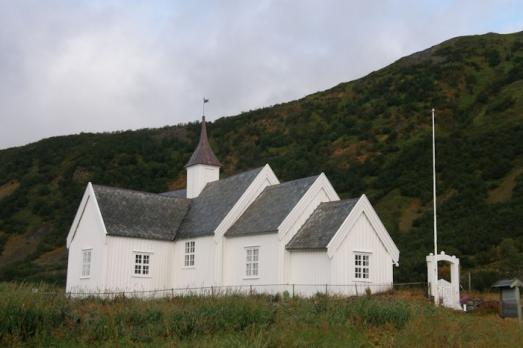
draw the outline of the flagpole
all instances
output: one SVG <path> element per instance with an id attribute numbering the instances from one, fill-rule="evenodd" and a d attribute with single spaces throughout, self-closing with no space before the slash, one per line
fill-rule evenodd
<path id="1" fill-rule="evenodd" d="M 206 101 L 205 97 L 203 97 L 202 108 L 202 116 L 205 116 L 205 111 L 204 113 L 205 107 L 205 103 L 206 103 L 205 99 Z"/>
<path id="2" fill-rule="evenodd" d="M 437 223 L 436 190 L 436 167 L 435 163 L 436 159 L 435 154 L 435 110 L 436 109 L 432 108 L 432 146 L 433 168 L 433 210 L 434 218 L 433 216 L 434 228 L 434 260 L 435 274 L 434 272 L 435 279 L 432 279 L 435 283 L 433 287 L 435 289 L 434 300 L 437 307 L 439 304 L 439 299 L 438 276 L 438 262 L 437 239 Z"/>

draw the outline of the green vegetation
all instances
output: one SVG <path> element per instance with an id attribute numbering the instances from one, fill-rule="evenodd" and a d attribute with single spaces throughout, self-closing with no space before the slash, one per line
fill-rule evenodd
<path id="1" fill-rule="evenodd" d="M 437 107 L 437 147 L 440 237 L 440 248 L 461 258 L 463 275 L 472 271 L 473 286 L 479 289 L 488 287 L 492 279 L 521 273 L 521 268 L 507 267 L 499 248 L 507 239 L 516 248 L 511 258 L 518 265 L 523 258 L 523 140 L 523 33 L 505 35 L 491 34 L 456 38 L 424 51 L 402 59 L 365 77 L 295 101 L 220 119 L 209 125 L 210 140 L 228 175 L 269 163 L 282 181 L 325 172 L 342 197 L 354 197 L 366 192 L 401 251 L 401 261 L 395 278 L 399 281 L 425 281 L 425 257 L 432 249 L 431 130 L 430 108 Z M 5 249 L 0 259 L 0 280 L 45 280 L 63 284 L 65 277 L 65 238 L 87 182 L 158 192 L 181 187 L 184 183 L 184 166 L 197 142 L 199 124 L 191 123 L 165 128 L 102 134 L 83 134 L 46 139 L 29 145 L 0 151 L 0 234 L 0 246 Z M 20 254 L 6 256 L 6 244 L 26 241 L 28 246 Z M 62 254 L 52 253 L 62 247 Z"/>
<path id="2" fill-rule="evenodd" d="M 516 320 L 503 320 L 491 313 L 466 314 L 434 307 L 416 291 L 353 298 L 338 298 L 321 295 L 308 299 L 266 295 L 210 297 L 178 297 L 171 299 L 142 300 L 125 298 L 105 299 L 69 299 L 64 296 L 62 290 L 44 285 L 37 286 L 24 284 L 0 283 L 0 343 L 6 346 L 134 346 L 227 347 L 287 347 L 310 346 L 320 347 L 387 346 L 418 347 L 421 341 L 428 346 L 514 347 L 523 344 L 523 332 L 519 328 Z"/>

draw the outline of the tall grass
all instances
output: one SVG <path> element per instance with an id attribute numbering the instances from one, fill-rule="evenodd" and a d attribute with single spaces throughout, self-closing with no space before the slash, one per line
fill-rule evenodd
<path id="1" fill-rule="evenodd" d="M 400 299 L 393 295 L 351 298 L 339 298 L 319 295 L 309 299 L 262 295 L 246 296 L 235 295 L 216 297 L 201 297 L 191 296 L 178 298 L 146 300 L 125 298 L 105 299 L 94 298 L 78 299 L 68 299 L 57 289 L 38 284 L 38 292 L 33 291 L 34 285 L 3 283 L 0 287 L 0 343 L 6 346 L 94 346 L 161 346 L 170 345 L 193 347 L 203 346 L 230 347 L 280 347 L 315 346 L 337 347 L 378 345 L 385 346 L 419 346 L 420 340 L 430 339 L 438 346 L 466 346 L 473 343 L 477 346 L 485 342 L 495 346 L 503 346 L 505 342 L 523 342 L 523 335 L 514 321 L 503 321 L 493 316 L 472 316 L 441 309 L 436 310 L 420 296 L 414 300 Z M 478 334 L 470 335 L 461 331 L 471 329 L 475 326 L 482 328 L 481 340 L 477 341 Z M 490 331 L 503 328 L 504 334 L 493 335 Z"/>

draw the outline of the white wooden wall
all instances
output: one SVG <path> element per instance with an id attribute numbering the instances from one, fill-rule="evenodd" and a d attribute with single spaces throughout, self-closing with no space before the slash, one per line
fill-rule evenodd
<path id="1" fill-rule="evenodd" d="M 173 281 L 172 286 L 176 288 L 201 287 L 216 285 L 215 272 L 215 259 L 216 245 L 213 236 L 191 239 L 178 240 L 174 243 L 174 255 L 172 262 L 169 266 L 171 271 Z M 195 266 L 186 268 L 184 265 L 185 251 L 185 241 L 195 241 Z"/>
<path id="2" fill-rule="evenodd" d="M 100 292 L 104 290 L 105 286 L 105 270 L 106 258 L 105 231 L 93 194 L 89 189 L 86 191 L 84 203 L 80 207 L 81 218 L 79 220 L 78 227 L 73 230 L 74 236 L 69 247 L 66 292 Z M 82 249 L 92 249 L 91 258 L 90 276 L 82 278 Z"/>
<path id="3" fill-rule="evenodd" d="M 278 255 L 280 262 L 279 273 L 278 277 L 280 283 L 287 283 L 291 277 L 289 265 L 290 265 L 290 253 L 284 248 L 287 244 L 298 231 L 300 227 L 304 224 L 321 202 L 335 201 L 339 200 L 339 197 L 324 174 L 322 173 L 300 200 L 283 222 L 279 228 L 279 237 L 281 240 Z"/>
<path id="4" fill-rule="evenodd" d="M 318 292 L 324 292 L 325 290 L 324 284 L 330 283 L 330 261 L 326 251 L 295 251 L 288 253 L 290 254 L 289 261 L 290 277 L 289 281 L 291 284 L 295 284 L 295 295 L 310 296 Z M 317 286 L 311 286 L 317 284 Z"/>
<path id="5" fill-rule="evenodd" d="M 366 287 L 370 287 L 373 293 L 388 290 L 393 280 L 393 261 L 391 256 L 384 247 L 377 234 L 364 212 L 361 212 L 354 225 L 347 234 L 339 247 L 335 252 L 331 260 L 331 284 L 342 284 L 357 283 L 362 285 L 357 288 L 346 288 L 340 287 L 340 292 L 351 292 L 361 294 Z M 369 262 L 370 266 L 369 281 L 363 281 L 355 278 L 354 273 L 354 252 L 368 252 L 370 256 Z M 342 224 L 342 228 L 350 228 Z M 348 231 L 338 231 L 343 233 Z"/>
<path id="6" fill-rule="evenodd" d="M 145 291 L 165 289 L 172 287 L 171 276 L 170 270 L 173 257 L 174 244 L 171 242 L 111 236 L 107 236 L 107 251 L 108 249 L 107 262 L 106 287 L 107 291 Z M 150 265 L 149 263 L 150 274 L 146 276 L 138 275 L 134 275 L 134 264 L 135 252 L 149 253 L 150 257 Z"/>
<path id="7" fill-rule="evenodd" d="M 268 164 L 267 163 L 254 180 L 218 226 L 214 232 L 215 245 L 215 278 L 218 285 L 224 285 L 223 280 L 224 278 L 223 273 L 224 267 L 223 263 L 224 257 L 224 235 L 228 229 L 232 226 L 247 209 L 262 192 L 267 186 L 280 183 Z"/>
<path id="8" fill-rule="evenodd" d="M 206 185 L 208 183 L 219 180 L 219 176 L 220 168 L 216 166 L 212 166 L 200 164 L 196 164 L 187 168 L 187 198 L 193 198 L 199 196 L 199 195 Z"/>
<path id="9" fill-rule="evenodd" d="M 256 285 L 278 284 L 278 266 L 279 262 L 278 258 L 279 242 L 278 237 L 276 233 L 272 233 L 243 237 L 225 238 L 224 247 L 224 268 L 223 272 L 224 278 L 224 285 L 229 286 L 233 286 L 242 285 L 246 286 L 251 285 L 255 286 L 256 291 L 278 292 L 280 287 L 270 286 L 256 287 Z M 259 276 L 256 278 L 246 278 L 246 252 L 245 248 L 255 246 L 259 247 Z"/>

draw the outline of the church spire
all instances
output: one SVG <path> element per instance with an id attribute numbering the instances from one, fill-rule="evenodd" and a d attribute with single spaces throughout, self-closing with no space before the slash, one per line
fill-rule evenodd
<path id="1" fill-rule="evenodd" d="M 207 136 L 205 116 L 202 116 L 201 130 L 199 142 L 196 149 L 192 155 L 188 162 L 185 166 L 186 168 L 195 165 L 200 164 L 204 165 L 221 167 L 222 165 L 216 157 L 210 146 Z"/>

